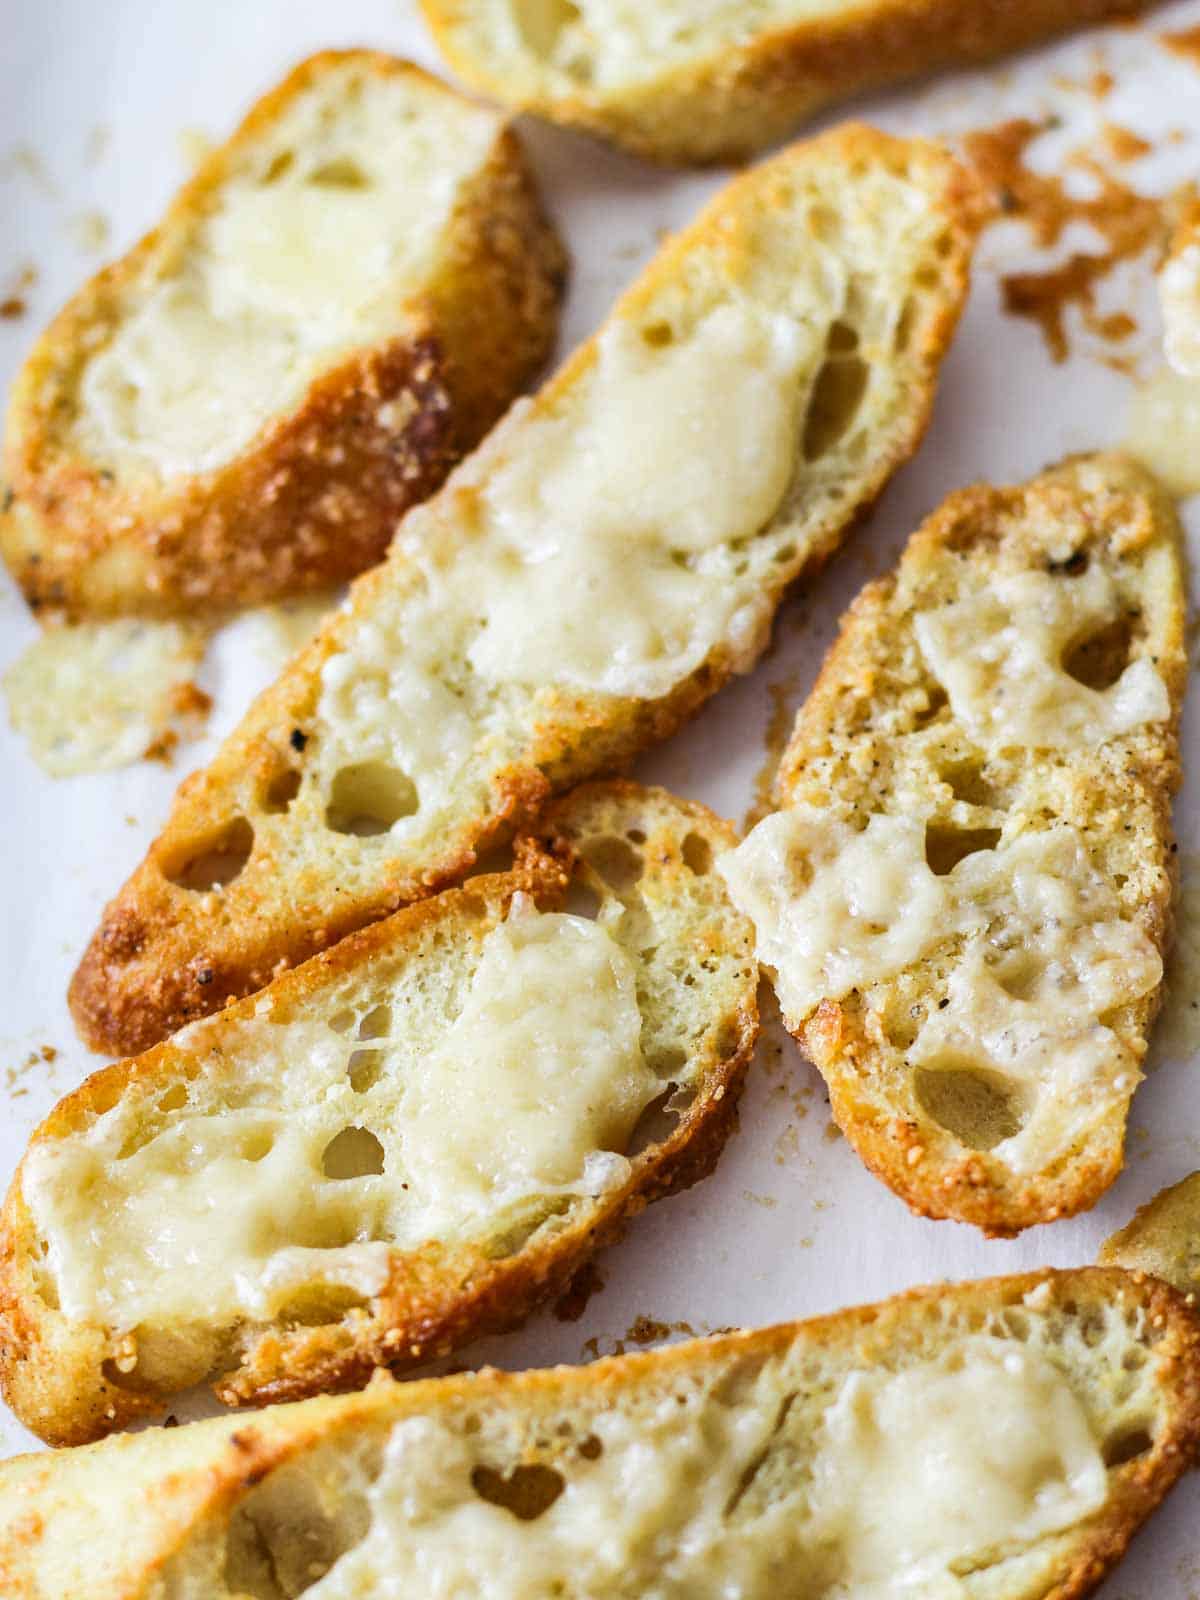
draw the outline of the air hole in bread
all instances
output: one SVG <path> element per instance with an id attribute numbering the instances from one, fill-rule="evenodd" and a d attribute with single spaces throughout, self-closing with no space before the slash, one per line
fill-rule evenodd
<path id="1" fill-rule="evenodd" d="M 1095 690 L 1104 690 L 1115 684 L 1129 663 L 1133 633 L 1133 619 L 1127 615 L 1122 615 L 1099 629 L 1090 632 L 1069 645 L 1061 658 L 1063 670 L 1073 679 Z"/>
<path id="2" fill-rule="evenodd" d="M 352 1051 L 347 1064 L 348 1077 L 352 1088 L 357 1093 L 366 1092 L 378 1082 L 384 1068 L 384 1053 L 378 1049 L 365 1049 Z"/>
<path id="3" fill-rule="evenodd" d="M 687 833 L 682 843 L 681 852 L 685 864 L 695 876 L 705 876 L 711 869 L 713 856 L 710 842 L 698 833 Z"/>
<path id="4" fill-rule="evenodd" d="M 484 1465 L 475 1466 L 471 1475 L 472 1488 L 480 1498 L 509 1512 L 521 1521 L 532 1521 L 544 1514 L 561 1495 L 566 1486 L 563 1476 L 553 1468 L 536 1463 L 516 1466 L 507 1475 Z"/>
<path id="5" fill-rule="evenodd" d="M 383 1003 L 374 1007 L 362 1017 L 357 1030 L 357 1037 L 361 1040 L 366 1040 L 387 1037 L 392 1029 L 392 1010 L 388 1004 Z"/>
<path id="6" fill-rule="evenodd" d="M 377 836 L 388 832 L 397 821 L 416 813 L 419 804 L 416 786 L 404 772 L 383 761 L 371 761 L 344 766 L 334 777 L 326 812 L 326 824 L 334 832 L 361 837 Z"/>
<path id="7" fill-rule="evenodd" d="M 260 1486 L 244 1497 L 230 1516 L 226 1538 L 223 1579 L 226 1593 L 250 1600 L 294 1600 L 322 1578 L 340 1557 L 366 1536 L 370 1520 L 369 1503 L 361 1488 L 338 1484 L 341 1493 L 332 1492 L 328 1481 L 299 1464 L 275 1469 Z M 331 1515 L 329 1507 L 336 1502 L 337 1511 Z"/>
<path id="8" fill-rule="evenodd" d="M 920 729 L 934 720 L 948 704 L 948 696 L 941 684 L 933 684 L 926 690 L 926 705 L 914 714 L 913 723 L 914 729 Z"/>
<path id="9" fill-rule="evenodd" d="M 309 173 L 305 181 L 309 184 L 320 187 L 348 189 L 362 189 L 370 187 L 371 179 L 359 163 L 346 154 L 321 165 Z"/>
<path id="10" fill-rule="evenodd" d="M 1019 1001 L 1030 1000 L 1037 992 L 1045 970 L 1044 963 L 1030 951 L 1020 948 L 1016 948 L 1005 952 L 991 967 L 992 974 L 1003 990 L 1012 998 Z"/>
<path id="11" fill-rule="evenodd" d="M 643 861 L 640 853 L 625 839 L 609 834 L 587 842 L 583 849 L 584 859 L 607 885 L 618 892 L 627 890 L 639 881 L 643 872 Z"/>
<path id="12" fill-rule="evenodd" d="M 915 1096 L 925 1113 L 964 1145 L 975 1150 L 988 1150 L 1019 1132 L 1023 1123 L 1018 1086 L 1001 1074 L 950 1053 L 934 1064 L 916 1069 L 914 1081 Z"/>
<path id="13" fill-rule="evenodd" d="M 664 321 L 659 321 L 642 327 L 642 340 L 648 345 L 655 348 L 660 348 L 668 346 L 674 342 L 674 331 L 670 324 Z"/>
<path id="14" fill-rule="evenodd" d="M 378 1138 L 368 1129 L 357 1126 L 350 1126 L 341 1130 L 327 1145 L 322 1156 L 322 1170 L 327 1179 L 344 1180 L 380 1174 L 384 1171 L 384 1149 Z"/>
<path id="15" fill-rule="evenodd" d="M 666 1084 L 662 1093 L 643 1110 L 634 1127 L 625 1148 L 625 1154 L 631 1161 L 652 1147 L 662 1143 L 674 1133 L 680 1120 L 680 1113 L 674 1103 L 674 1097 L 677 1087 L 674 1081 Z"/>
<path id="16" fill-rule="evenodd" d="M 823 364 L 813 385 L 804 426 L 802 445 L 805 460 L 811 463 L 826 455 L 842 440 L 859 412 L 868 385 L 869 367 L 859 356 L 832 353 Z"/>
<path id="17" fill-rule="evenodd" d="M 915 1042 L 924 1014 L 918 1007 L 914 1016 L 912 1007 L 904 1007 L 893 1014 L 889 1013 L 884 1015 L 881 1020 L 883 1031 L 889 1043 L 898 1050 L 905 1051 Z"/>
<path id="18" fill-rule="evenodd" d="M 832 354 L 848 354 L 857 351 L 859 344 L 859 337 L 857 329 L 849 323 L 838 320 L 831 325 L 827 339 L 827 349 Z"/>
<path id="19" fill-rule="evenodd" d="M 955 799 L 970 805 L 991 806 L 996 803 L 996 793 L 986 778 L 982 764 L 976 761 L 966 760 L 949 766 L 941 770 L 939 776 L 950 789 Z"/>
<path id="20" fill-rule="evenodd" d="M 578 1444 L 578 1452 L 585 1460 L 597 1460 L 603 1455 L 603 1442 L 597 1435 L 590 1433 Z"/>
<path id="21" fill-rule="evenodd" d="M 563 909 L 570 915 L 591 920 L 596 918 L 601 908 L 602 900 L 600 894 L 576 876 L 570 883 Z"/>
<path id="22" fill-rule="evenodd" d="M 1088 570 L 1090 562 L 1087 552 L 1083 550 L 1077 550 L 1062 559 L 1048 561 L 1047 570 L 1052 574 L 1058 576 L 1076 577 L 1084 575 Z"/>
<path id="23" fill-rule="evenodd" d="M 913 297 L 908 297 L 905 301 L 896 324 L 893 340 L 894 350 L 903 351 L 909 347 L 916 324 L 918 312 L 918 301 Z"/>
<path id="24" fill-rule="evenodd" d="M 1147 1453 L 1153 1448 L 1153 1438 L 1149 1428 L 1141 1424 L 1121 1429 L 1103 1442 L 1102 1455 L 1107 1468 L 1118 1467 Z"/>
<path id="25" fill-rule="evenodd" d="M 328 1026 L 335 1032 L 339 1034 L 348 1034 L 355 1026 L 357 1013 L 349 1007 L 338 1012 L 329 1019 Z"/>
<path id="26" fill-rule="evenodd" d="M 647 836 L 643 830 L 639 828 L 632 828 L 626 831 L 626 838 L 632 843 L 639 846 L 645 844 Z"/>
<path id="27" fill-rule="evenodd" d="M 513 869 L 515 858 L 512 842 L 509 840 L 476 854 L 473 866 L 467 876 L 471 877 L 509 872 Z"/>
<path id="28" fill-rule="evenodd" d="M 245 817 L 240 816 L 235 818 L 218 833 L 185 851 L 177 853 L 175 864 L 164 867 L 164 876 L 176 886 L 191 892 L 203 892 L 226 886 L 240 874 L 249 859 L 254 843 L 253 827 Z"/>
<path id="29" fill-rule="evenodd" d="M 298 793 L 301 786 L 302 776 L 298 770 L 289 767 L 282 769 L 272 777 L 263 796 L 264 809 L 272 813 L 280 813 L 286 811 Z"/>
<path id="30" fill-rule="evenodd" d="M 514 0 L 512 7 L 513 19 L 530 50 L 543 57 L 553 55 L 562 30 L 581 19 L 581 8 L 571 0 Z"/>
<path id="31" fill-rule="evenodd" d="M 261 180 L 264 185 L 279 181 L 294 166 L 295 158 L 294 152 L 286 150 L 276 154 L 270 162 Z"/>
<path id="32" fill-rule="evenodd" d="M 188 1093 L 186 1085 L 176 1083 L 166 1090 L 159 1098 L 157 1102 L 157 1109 L 161 1112 L 168 1113 L 182 1109 L 188 1103 Z"/>
<path id="33" fill-rule="evenodd" d="M 274 1134 L 267 1128 L 252 1129 L 243 1133 L 238 1142 L 237 1153 L 240 1158 L 249 1163 L 256 1163 L 266 1158 L 274 1146 Z"/>
<path id="34" fill-rule="evenodd" d="M 972 829 L 958 829 L 947 825 L 930 823 L 926 828 L 925 851 L 927 864 L 936 876 L 945 876 L 971 854 L 994 849 L 1001 836 L 1001 830 L 996 828 Z"/>

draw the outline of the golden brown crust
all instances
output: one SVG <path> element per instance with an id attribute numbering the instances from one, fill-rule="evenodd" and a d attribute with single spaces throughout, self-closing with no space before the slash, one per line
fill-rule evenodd
<path id="1" fill-rule="evenodd" d="M 925 774 L 934 819 L 948 818 L 964 773 L 996 791 L 978 794 L 977 826 L 1001 828 L 1009 799 L 1050 772 L 1051 753 L 1029 750 L 1022 758 L 987 759 L 957 724 L 913 642 L 914 611 L 954 595 L 956 565 L 964 559 L 992 571 L 1004 559 L 1044 564 L 1066 538 L 1074 555 L 1106 565 L 1130 562 L 1124 601 L 1141 605 L 1142 651 L 1149 651 L 1168 689 L 1172 718 L 1064 757 L 1053 789 L 1019 805 L 1039 805 L 1086 833 L 1093 862 L 1117 888 L 1123 914 L 1139 925 L 1162 955 L 1170 943 L 1174 864 L 1170 803 L 1180 781 L 1178 725 L 1186 676 L 1184 600 L 1177 519 L 1171 502 L 1148 474 L 1123 456 L 1102 456 L 1065 464 L 1016 489 L 971 488 L 953 495 L 910 539 L 897 574 L 868 586 L 850 607 L 781 762 L 777 792 L 781 804 L 846 802 L 856 808 L 885 810 L 903 767 L 905 737 L 926 728 L 939 731 L 939 770 Z M 841 1001 L 826 999 L 793 1031 L 828 1082 L 834 1116 L 864 1163 L 919 1215 L 970 1222 L 999 1237 L 1089 1208 L 1113 1181 L 1123 1164 L 1124 1107 L 1048 1168 L 1019 1176 L 985 1149 L 970 1149 L 928 1114 L 916 1097 L 903 1034 L 914 1008 L 923 1017 L 945 972 L 934 957 L 881 987 L 870 1006 L 856 991 Z M 1139 1060 L 1161 999 L 1161 985 L 1106 1019 Z"/>
<path id="2" fill-rule="evenodd" d="M 1017 1592 L 1046 1600 L 1077 1600 L 1092 1592 L 1123 1554 L 1133 1535 L 1193 1461 L 1200 1438 L 1200 1328 L 1179 1296 L 1160 1282 L 1116 1269 L 1084 1268 L 917 1289 L 890 1300 L 795 1324 L 723 1336 L 602 1360 L 586 1367 L 516 1373 L 482 1372 L 400 1385 L 380 1381 L 361 1394 L 273 1410 L 248 1419 L 222 1419 L 175 1430 L 114 1438 L 83 1452 L 22 1457 L 0 1465 L 0 1577 L 11 1600 L 67 1600 L 62 1586 L 43 1587 L 45 1574 L 55 1574 L 55 1544 L 87 1542 L 119 1516 L 123 1536 L 103 1541 L 92 1563 L 91 1600 L 145 1600 L 155 1580 L 210 1532 L 220 1537 L 234 1509 L 270 1473 L 321 1445 L 334 1448 L 411 1416 L 484 1415 L 501 1408 L 534 1420 L 577 1415 L 584 1409 L 620 1406 L 623 1395 L 644 1385 L 665 1393 L 672 1382 L 700 1377 L 726 1382 L 800 1346 L 818 1374 L 830 1363 L 857 1370 L 936 1356 L 958 1338 L 992 1325 L 1016 1327 L 1036 1315 L 1087 1343 L 1096 1318 L 1111 1315 L 1123 1322 L 1127 1342 L 1151 1358 L 1158 1417 L 1150 1447 L 1109 1470 L 1109 1496 L 1099 1513 L 1058 1538 L 1049 1589 L 1044 1568 Z M 1104 1413 L 1106 1373 L 1101 1362 L 1080 1383 Z M 534 1454 L 555 1460 L 552 1428 Z"/>
<path id="3" fill-rule="evenodd" d="M 343 842 L 329 837 L 327 871 L 299 870 L 274 818 L 262 816 L 261 797 L 279 772 L 295 761 L 288 741 L 310 725 L 320 688 L 320 669 L 350 626 L 407 581 L 403 562 L 395 556 L 355 584 L 350 612 L 333 617 L 280 680 L 261 697 L 210 766 L 182 785 L 166 828 L 120 894 L 110 903 L 72 981 L 69 1003 L 82 1035 L 94 1048 L 129 1054 L 146 1048 L 171 1030 L 268 981 L 271 976 L 404 903 L 452 882 L 469 868 L 476 855 L 533 817 L 549 795 L 593 775 L 621 770 L 639 753 L 679 728 L 746 660 L 720 644 L 693 674 L 658 701 L 618 699 L 562 689 L 543 694 L 522 760 L 491 774 L 487 808 L 440 832 L 437 850 L 419 861 L 384 859 L 369 889 L 330 880 Z M 730 219 L 788 206 L 792 172 L 835 162 L 851 173 L 877 166 L 910 174 L 927 191 L 932 212 L 943 226 L 934 285 L 920 305 L 903 367 L 904 414 L 877 432 L 871 457 L 843 504 L 804 533 L 808 542 L 772 572 L 769 595 L 775 599 L 800 571 L 811 572 L 837 548 L 854 515 L 872 502 L 893 472 L 916 450 L 928 422 L 938 373 L 965 298 L 974 236 L 981 217 L 978 189 L 965 171 L 934 145 L 892 140 L 867 128 L 848 126 L 799 147 L 732 183 L 690 228 L 669 243 L 612 314 L 628 317 L 667 286 L 687 281 L 689 262 L 699 248 L 728 249 Z M 217 897 L 189 894 L 168 880 L 172 865 L 189 842 L 213 834 L 233 808 L 254 819 L 255 849 L 240 876 Z M 549 411 L 596 357 L 594 338 L 578 350 L 533 403 Z M 457 488 L 453 478 L 435 504 L 449 503 Z"/>
<path id="4" fill-rule="evenodd" d="M 550 354 L 565 275 L 565 253 L 542 207 L 518 140 L 501 126 L 486 161 L 460 193 L 429 280 L 404 308 L 402 331 L 318 374 L 291 413 L 272 418 L 234 458 L 205 473 L 170 479 L 156 487 L 121 479 L 77 451 L 61 429 L 61 416 L 70 413 L 84 353 L 120 318 L 123 299 L 176 238 L 210 207 L 239 156 L 254 145 L 294 101 L 329 72 L 352 68 L 368 76 L 416 79 L 424 93 L 452 98 L 455 92 L 406 62 L 376 52 L 331 50 L 308 59 L 254 107 L 230 141 L 212 154 L 174 201 L 162 222 L 127 255 L 98 274 L 67 304 L 39 340 L 14 384 L 7 425 L 0 550 L 33 609 L 69 615 L 170 614 L 256 603 L 342 583 L 382 558 L 401 515 L 436 489 L 455 462 L 475 445 Z"/>
<path id="5" fill-rule="evenodd" d="M 474 0 L 422 0 L 422 8 L 442 53 L 463 78 L 503 103 L 599 135 L 646 159 L 673 164 L 702 164 L 740 161 L 780 139 L 821 108 L 858 93 L 954 64 L 986 61 L 1066 30 L 1136 15 L 1152 0 L 959 0 L 882 0 L 842 10 L 842 14 L 765 28 L 742 43 L 605 88 L 589 88 L 540 69 L 536 54 L 511 49 L 506 38 L 488 37 L 479 12 L 500 9 Z"/>
<path id="6" fill-rule="evenodd" d="M 643 835 L 644 888 L 687 920 L 687 953 L 703 960 L 706 951 L 738 975 L 719 1015 L 708 1016 L 692 1047 L 688 1081 L 697 1092 L 674 1126 L 632 1159 L 630 1176 L 620 1187 L 579 1205 L 567 1225 L 534 1232 L 523 1247 L 497 1258 L 483 1242 L 454 1247 L 434 1243 L 394 1254 L 388 1286 L 368 1304 L 314 1326 L 274 1322 L 244 1327 L 227 1340 L 214 1391 L 226 1405 L 259 1404 L 360 1387 L 379 1366 L 399 1371 L 449 1352 L 478 1337 L 518 1326 L 534 1307 L 557 1295 L 592 1253 L 613 1241 L 648 1203 L 708 1176 L 736 1122 L 736 1104 L 759 1028 L 750 926 L 733 911 L 709 865 L 713 856 L 737 842 L 732 829 L 700 805 L 619 780 L 582 786 L 549 808 L 536 833 L 516 841 L 516 865 L 507 875 L 482 876 L 368 927 L 276 981 L 269 992 L 283 1015 L 387 951 L 414 946 L 428 929 L 469 924 L 481 900 L 495 921 L 503 917 L 514 893 L 522 889 L 547 910 L 559 905 L 573 874 L 588 874 L 589 846 L 636 826 Z M 0 1219 L 0 1390 L 29 1427 L 54 1444 L 80 1444 L 157 1410 L 174 1387 L 119 1374 L 116 1333 L 91 1322 L 72 1322 L 50 1306 L 40 1291 L 35 1229 L 17 1172 Z M 57 1139 L 85 1127 L 136 1083 L 176 1083 L 185 1066 L 172 1040 L 136 1058 L 101 1070 L 52 1110 L 31 1142 Z M 233 1005 L 213 1026 L 235 1025 L 256 1014 L 258 996 Z M 704 840 L 703 892 L 684 856 L 688 839 Z"/>

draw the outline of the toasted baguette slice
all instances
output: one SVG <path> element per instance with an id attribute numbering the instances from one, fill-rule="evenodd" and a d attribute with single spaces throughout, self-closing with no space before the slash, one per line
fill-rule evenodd
<path id="1" fill-rule="evenodd" d="M 733 1594 L 756 1600 L 777 1594 L 863 1600 L 886 1593 L 988 1600 L 1069 1600 L 1092 1591 L 1187 1465 L 1200 1437 L 1200 1332 L 1169 1287 L 1113 1269 L 1094 1268 L 932 1288 L 815 1320 L 600 1361 L 582 1369 L 479 1374 L 401 1385 L 383 1379 L 363 1393 L 115 1439 L 81 1450 L 0 1463 L 0 1585 L 15 1600 L 241 1600 L 247 1596 L 448 1600 L 633 1600 Z"/>
<path id="2" fill-rule="evenodd" d="M 735 1103 L 758 1026 L 751 927 L 733 908 L 713 864 L 736 837 L 704 808 L 620 781 L 579 789 L 548 811 L 539 838 L 520 841 L 517 871 L 478 878 L 364 931 L 266 989 L 140 1057 L 98 1073 L 50 1113 L 14 1181 L 0 1228 L 0 1384 L 27 1425 L 55 1443 L 91 1439 L 208 1376 L 228 1404 L 275 1400 L 360 1385 L 379 1364 L 399 1369 L 520 1321 L 649 1201 L 707 1174 L 733 1124 Z"/>
<path id="3" fill-rule="evenodd" d="M 0 550 L 33 607 L 72 615 L 167 614 L 262 601 L 346 580 L 382 557 L 400 514 L 430 493 L 535 373 L 552 348 L 564 268 L 563 250 L 541 207 L 520 146 L 500 115 L 467 100 L 409 63 L 363 50 L 315 55 L 255 106 L 232 139 L 209 156 L 152 233 L 75 295 L 38 342 L 14 385 L 7 422 Z"/>
<path id="4" fill-rule="evenodd" d="M 1014 489 L 975 488 L 952 496 L 913 537 L 895 574 L 866 587 L 848 613 L 782 761 L 777 798 L 786 809 L 765 820 L 724 864 L 738 902 L 756 921 L 759 957 L 773 969 L 787 1024 L 828 1081 L 835 1118 L 862 1159 L 919 1214 L 971 1222 L 1000 1236 L 1090 1207 L 1120 1170 L 1127 1112 L 1160 996 L 1172 890 L 1170 800 L 1179 778 L 1177 732 L 1185 669 L 1179 529 L 1171 503 L 1148 475 L 1123 457 L 1078 459 Z"/>
<path id="5" fill-rule="evenodd" d="M 978 191 L 941 148 L 849 127 L 792 150 L 732 184 L 649 268 L 608 321 L 530 405 L 515 410 L 433 500 L 404 520 L 388 561 L 359 581 L 350 600 L 251 710 L 209 768 L 182 787 L 164 832 L 104 917 L 72 985 L 72 1006 L 83 1034 L 94 1046 L 131 1051 L 264 982 L 277 970 L 465 872 L 479 851 L 574 781 L 619 766 L 676 728 L 732 674 L 753 665 L 787 582 L 831 553 L 854 518 L 918 444 L 966 287 Z"/>
<path id="6" fill-rule="evenodd" d="M 947 65 L 983 61 L 1068 29 L 1138 13 L 1150 0 L 1028 0 L 1000 6 L 989 0 L 762 0 L 749 8 L 742 0 L 720 0 L 699 6 L 692 0 L 640 5 L 621 0 L 586 0 L 580 5 L 522 0 L 422 0 L 422 9 L 444 55 L 464 78 L 503 103 L 603 136 L 639 155 L 671 164 L 740 160 L 776 141 L 821 108 L 855 94 Z"/>
<path id="7" fill-rule="evenodd" d="M 1102 1264 L 1121 1266 L 1153 1275 L 1169 1283 L 1193 1303 L 1200 1292 L 1200 1172 L 1196 1172 L 1160 1192 L 1139 1209 L 1128 1224 L 1105 1241 L 1098 1258 Z"/>

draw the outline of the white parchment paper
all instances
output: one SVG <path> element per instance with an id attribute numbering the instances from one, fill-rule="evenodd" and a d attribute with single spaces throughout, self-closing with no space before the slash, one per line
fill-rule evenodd
<path id="1" fill-rule="evenodd" d="M 741 1126 L 712 1180 L 650 1210 L 598 1264 L 604 1284 L 573 1323 L 544 1312 L 521 1333 L 473 1347 L 466 1359 L 511 1367 L 581 1359 L 616 1348 L 639 1316 L 692 1331 L 802 1317 L 928 1282 L 1091 1261 L 1100 1242 L 1161 1186 L 1200 1166 L 1200 1060 L 1173 1059 L 1159 1046 L 1135 1104 L 1125 1173 L 1092 1214 L 994 1243 L 963 1226 L 919 1220 L 863 1170 L 831 1123 L 822 1083 L 788 1039 L 766 1040 L 743 1102 Z M 149 226 L 188 170 L 180 133 L 197 129 L 222 138 L 248 104 L 311 50 L 368 43 L 438 65 L 413 3 L 391 0 L 205 0 L 3 0 L 0 51 L 0 301 L 30 264 L 38 273 L 24 318 L 0 321 L 0 383 L 5 385 L 39 327 L 103 257 L 89 252 L 104 224 L 113 255 Z M 771 653 L 638 771 L 739 820 L 751 806 L 772 716 L 778 727 L 804 696 L 842 609 L 865 580 L 888 566 L 917 522 L 950 490 L 977 479 L 1020 480 L 1065 453 L 1121 441 L 1132 380 L 1103 361 L 1105 347 L 1071 323 L 1073 358 L 1055 366 L 1035 325 L 1003 314 L 999 278 L 1098 244 L 1077 226 L 1044 258 L 1016 221 L 989 230 L 980 249 L 975 286 L 924 447 L 828 571 L 792 598 L 779 617 Z M 150 763 L 102 776 L 53 781 L 40 774 L 8 727 L 0 727 L 0 1178 L 6 1181 L 37 1119 L 99 1063 L 77 1042 L 63 1000 L 69 975 L 105 901 L 144 852 L 182 775 L 206 757 L 271 672 L 254 626 L 247 621 L 222 636 L 201 680 L 217 699 L 206 740 L 181 748 L 172 771 Z M 985 72 L 954 75 L 854 105 L 853 112 L 897 131 L 953 133 L 1020 115 L 1063 119 L 1035 154 L 1048 162 L 1116 122 L 1150 139 L 1153 153 L 1119 172 L 1140 190 L 1160 193 L 1200 173 L 1200 66 L 1162 49 L 1160 33 L 1200 24 L 1200 0 L 1159 7 L 1142 26 L 1092 33 Z M 723 177 L 657 171 L 558 130 L 526 125 L 527 145 L 575 263 L 561 349 L 588 335 L 664 233 L 687 220 Z M 1180 1600 L 1200 1594 L 1200 1479 L 1184 1483 L 1103 1591 L 1108 1600 Z M 1159 333 L 1148 262 L 1118 269 L 1101 288 L 1102 307 L 1137 309 L 1140 330 L 1119 349 L 1152 367 Z M 1185 721 L 1187 782 L 1176 812 L 1182 850 L 1200 851 L 1197 696 Z M 35 629 L 6 577 L 0 580 L 0 668 L 17 654 Z M 0 1410 L 0 1455 L 35 1446 L 14 1419 Z M 1103 100 L 1081 87 L 1104 68 L 1116 85 Z M 1194 562 L 1200 550 L 1200 507 L 1187 506 Z M 187 1401 L 178 1415 L 203 1415 L 204 1400 Z"/>

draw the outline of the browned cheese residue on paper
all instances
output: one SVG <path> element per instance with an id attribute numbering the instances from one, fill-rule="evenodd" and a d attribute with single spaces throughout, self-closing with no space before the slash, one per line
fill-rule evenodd
<path id="1" fill-rule="evenodd" d="M 1089 194 L 1071 193 L 1061 173 L 1036 173 L 1025 164 L 1026 149 L 1049 125 L 1021 118 L 967 135 L 964 151 L 992 192 L 996 217 L 1016 217 L 1027 224 L 1038 247 L 1053 248 L 1071 222 L 1088 224 L 1106 244 L 1099 252 L 1073 252 L 1063 264 L 1049 270 L 1008 274 L 1000 282 L 1006 311 L 1036 322 L 1056 363 L 1064 361 L 1070 353 L 1065 318 L 1068 306 L 1077 306 L 1087 328 L 1107 344 L 1123 342 L 1136 330 L 1136 322 L 1128 312 L 1101 314 L 1096 307 L 1097 286 L 1117 264 L 1162 246 L 1166 226 L 1162 201 L 1136 191 L 1113 172 L 1111 163 L 1144 155 L 1149 147 L 1138 135 L 1110 124 L 1105 130 L 1103 155 L 1080 150 L 1071 157 L 1071 166 L 1089 177 Z"/>

